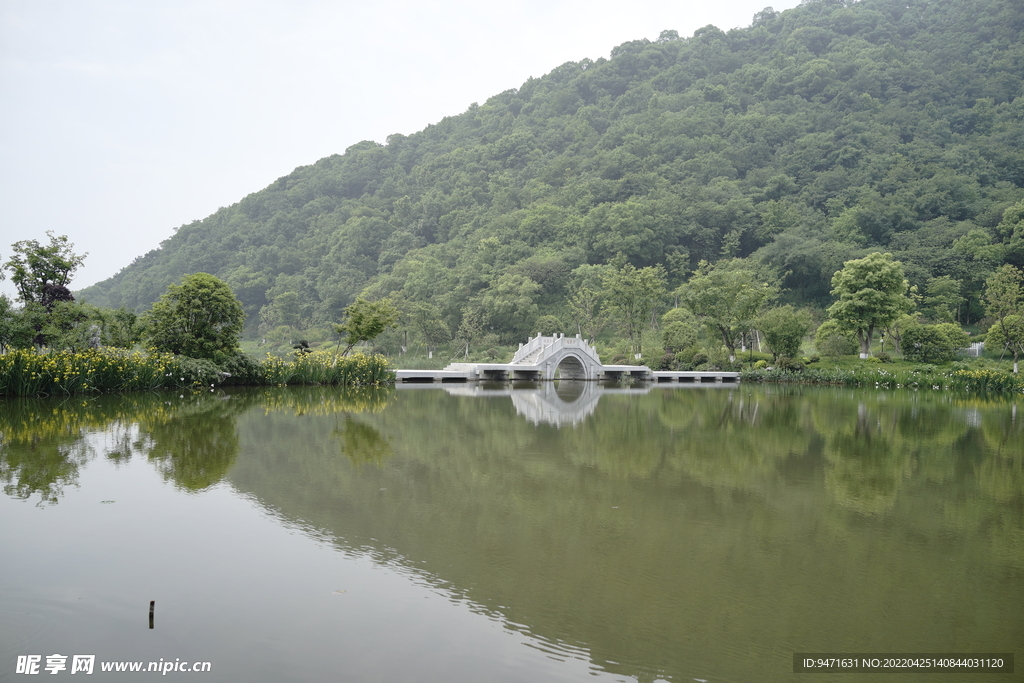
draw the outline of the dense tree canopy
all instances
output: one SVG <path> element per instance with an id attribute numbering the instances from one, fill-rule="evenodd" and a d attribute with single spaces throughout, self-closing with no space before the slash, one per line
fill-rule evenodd
<path id="1" fill-rule="evenodd" d="M 113 278 L 82 292 L 92 303 L 144 310 L 185 273 L 207 270 L 232 286 L 255 325 L 286 312 L 304 325 L 335 322 L 357 297 L 430 302 L 451 331 L 460 329 L 464 310 L 484 313 L 486 329 L 508 342 L 523 337 L 544 314 L 583 324 L 568 302 L 583 291 L 574 275 L 579 268 L 604 266 L 620 253 L 637 270 L 662 264 L 672 290 L 701 263 L 736 258 L 767 263 L 781 273 L 784 303 L 824 308 L 831 303 L 831 277 L 844 263 L 880 250 L 904 264 L 906 280 L 928 298 L 929 317 L 971 324 L 985 316 L 982 294 L 987 276 L 1004 263 L 1024 266 L 1024 22 L 1016 0 L 813 0 L 783 13 L 760 12 L 749 27 L 722 31 L 709 25 L 687 38 L 628 42 L 613 49 L 610 59 L 572 61 L 411 135 L 392 134 L 384 145 L 367 141 L 284 176 L 266 188 L 187 226 Z"/>
<path id="2" fill-rule="evenodd" d="M 182 278 L 181 282 L 170 286 L 167 291 L 145 316 L 148 342 L 156 349 L 190 357 L 221 361 L 237 351 L 245 316 L 241 305 L 228 285 L 214 276 L 206 273 L 195 273 Z"/>
<path id="3" fill-rule="evenodd" d="M 892 259 L 892 254 L 875 252 L 863 258 L 848 261 L 841 271 L 836 272 L 832 280 L 833 294 L 837 300 L 828 310 L 830 317 L 837 322 L 840 328 L 856 334 L 860 344 L 861 357 L 866 359 L 869 355 L 874 332 L 886 326 L 911 309 L 914 303 L 907 297 L 908 286 L 901 263 Z"/>
<path id="4" fill-rule="evenodd" d="M 50 308 L 57 302 L 74 300 L 67 287 L 77 270 L 82 264 L 87 254 L 79 255 L 73 252 L 73 245 L 66 235 L 56 236 L 51 232 L 47 232 L 50 241 L 47 245 L 40 244 L 38 240 L 21 240 L 12 245 L 13 254 L 3 267 L 11 272 L 11 279 L 18 291 L 19 299 L 25 304 L 39 304 Z"/>

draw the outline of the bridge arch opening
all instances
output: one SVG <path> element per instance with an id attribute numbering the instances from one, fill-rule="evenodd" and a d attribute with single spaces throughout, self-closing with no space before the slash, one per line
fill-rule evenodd
<path id="1" fill-rule="evenodd" d="M 586 369 L 583 363 L 575 355 L 566 355 L 558 364 L 555 371 L 555 378 L 561 379 L 582 380 L 588 379 Z"/>

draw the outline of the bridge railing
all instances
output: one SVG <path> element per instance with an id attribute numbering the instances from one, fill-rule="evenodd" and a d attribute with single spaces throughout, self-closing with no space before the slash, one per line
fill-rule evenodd
<path id="1" fill-rule="evenodd" d="M 551 337 L 546 337 L 539 335 L 521 346 L 514 356 L 511 362 L 516 363 L 528 357 L 540 348 L 544 350 L 534 361 L 539 364 L 547 358 L 565 348 L 569 348 L 581 351 L 599 361 L 597 352 L 587 341 L 579 337 L 566 337 L 562 335 Z"/>

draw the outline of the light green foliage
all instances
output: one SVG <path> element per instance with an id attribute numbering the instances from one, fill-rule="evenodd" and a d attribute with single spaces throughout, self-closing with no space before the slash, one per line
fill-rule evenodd
<path id="1" fill-rule="evenodd" d="M 638 269 L 626 262 L 613 270 L 606 271 L 604 279 L 604 292 L 611 318 L 625 331 L 631 342 L 632 351 L 638 358 L 642 353 L 642 333 L 644 328 L 648 326 L 651 318 L 665 293 L 666 275 L 664 268 L 659 265 Z"/>
<path id="2" fill-rule="evenodd" d="M 960 282 L 948 275 L 929 279 L 927 283 L 923 304 L 925 314 L 932 320 L 936 322 L 949 323 L 955 322 L 960 305 L 966 301 L 960 292 L 961 288 Z"/>
<path id="3" fill-rule="evenodd" d="M 996 348 L 1012 351 L 1014 358 L 1014 373 L 1019 371 L 1019 355 L 1023 350 L 1022 322 L 1024 311 L 1024 273 L 1010 264 L 1004 264 L 986 281 L 985 296 L 987 310 L 996 320 L 986 335 L 986 345 L 990 348 Z"/>
<path id="4" fill-rule="evenodd" d="M 666 324 L 663 329 L 662 344 L 666 352 L 677 353 L 696 344 L 698 337 L 698 333 L 695 325 L 677 321 Z"/>
<path id="5" fill-rule="evenodd" d="M 572 321 L 581 335 L 586 339 L 595 340 L 609 322 L 609 315 L 604 299 L 604 278 L 611 271 L 611 266 L 599 266 L 583 265 L 573 270 L 567 303 Z"/>
<path id="6" fill-rule="evenodd" d="M 50 303 L 55 299 L 51 287 L 66 288 L 87 254 L 79 255 L 73 253 L 73 245 L 66 236 L 56 236 L 48 230 L 49 244 L 43 245 L 36 240 L 21 240 L 12 245 L 13 254 L 3 267 L 11 272 L 11 279 L 17 288 L 20 300 L 27 304 L 32 302 L 46 304 Z"/>
<path id="7" fill-rule="evenodd" d="M 552 336 L 558 333 L 564 333 L 563 324 L 556 316 L 550 315 L 546 315 L 539 318 L 534 325 L 534 332 L 546 336 Z"/>
<path id="8" fill-rule="evenodd" d="M 812 324 L 812 318 L 809 311 L 794 309 L 790 304 L 782 307 L 771 309 L 761 314 L 755 322 L 755 326 L 764 336 L 766 342 L 771 350 L 775 361 L 780 357 L 791 358 L 796 358 L 799 353 L 803 339 L 808 333 Z"/>
<path id="9" fill-rule="evenodd" d="M 147 330 L 146 337 L 150 344 L 158 350 L 200 359 L 221 360 L 233 354 L 237 349 L 245 317 L 241 304 L 223 281 L 207 273 L 195 273 L 184 277 L 179 284 L 171 285 L 168 290 L 144 317 Z"/>
<path id="10" fill-rule="evenodd" d="M 741 336 L 751 329 L 762 308 L 778 296 L 778 283 L 768 274 L 759 272 L 738 258 L 713 265 L 705 261 L 701 262 L 692 278 L 677 290 L 679 301 L 704 323 L 712 333 L 720 337 L 728 350 L 730 362 L 735 362 L 735 350 Z"/>
<path id="11" fill-rule="evenodd" d="M 1009 207 L 1004 211 L 1002 219 L 995 229 L 997 238 L 1005 245 L 1007 260 L 1020 266 L 1024 266 L 1024 199 Z"/>
<path id="12" fill-rule="evenodd" d="M 841 328 L 835 320 L 825 320 L 818 328 L 815 334 L 815 347 L 819 353 L 827 357 L 836 358 L 856 353 L 858 348 L 857 340 Z"/>
<path id="13" fill-rule="evenodd" d="M 951 323 L 944 323 L 936 325 L 918 325 L 910 326 L 902 332 L 902 349 L 904 358 L 911 361 L 929 363 L 939 363 L 953 360 L 956 356 L 956 350 L 966 347 L 969 337 L 959 326 Z"/>
<path id="14" fill-rule="evenodd" d="M 1018 313 L 1024 305 L 1024 273 L 1013 265 L 1004 264 L 991 275 L 986 282 L 984 297 L 988 313 L 1001 322 L 1006 316 Z"/>
<path id="15" fill-rule="evenodd" d="M 540 293 L 541 286 L 521 273 L 508 272 L 498 277 L 493 284 L 482 292 L 479 299 L 480 306 L 488 316 L 489 320 L 505 343 L 511 343 L 518 339 L 526 339 L 539 311 L 536 300 Z"/>
<path id="16" fill-rule="evenodd" d="M 356 344 L 374 339 L 387 328 L 392 326 L 398 321 L 399 311 L 388 298 L 373 303 L 361 297 L 344 309 L 344 322 L 333 326 L 335 331 L 339 336 L 339 340 L 344 340 L 347 345 L 341 356 L 347 355 Z"/>
<path id="17" fill-rule="evenodd" d="M 449 342 L 452 336 L 451 331 L 446 322 L 441 318 L 441 314 L 438 308 L 432 304 L 421 302 L 413 302 L 407 306 L 407 316 L 413 327 L 419 334 L 423 340 L 428 350 L 428 358 L 432 358 L 434 351 L 438 345 Z"/>
<path id="18" fill-rule="evenodd" d="M 1014 361 L 1013 372 L 1019 372 L 1019 357 L 1024 351 L 1024 315 L 1011 314 L 991 326 L 986 336 L 986 348 L 1005 350 L 1013 354 Z"/>
<path id="19" fill-rule="evenodd" d="M 912 308 L 912 302 L 907 296 L 908 286 L 901 263 L 893 260 L 892 255 L 875 252 L 863 258 L 849 261 L 832 277 L 832 294 L 837 300 L 828 310 L 830 316 L 842 329 L 856 334 L 860 343 L 861 357 L 867 359 L 875 330 L 884 327 Z"/>
<path id="20" fill-rule="evenodd" d="M 663 346 L 667 352 L 676 353 L 695 345 L 698 339 L 699 331 L 699 322 L 689 310 L 684 308 L 674 308 L 665 313 L 661 319 L 663 331 L 662 340 Z"/>
<path id="21" fill-rule="evenodd" d="M 456 334 L 457 338 L 464 347 L 464 357 L 468 358 L 472 341 L 478 338 L 483 334 L 486 317 L 482 310 L 476 306 L 468 306 L 462 310 L 462 318 Z"/>

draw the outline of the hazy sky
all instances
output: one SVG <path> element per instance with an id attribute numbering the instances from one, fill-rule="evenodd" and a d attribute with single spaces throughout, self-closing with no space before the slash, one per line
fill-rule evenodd
<path id="1" fill-rule="evenodd" d="M 243 0 L 0 0 L 0 263 L 10 257 L 10 244 L 20 239 L 46 240 L 45 231 L 68 235 L 78 251 L 90 253 L 72 285 L 76 290 L 110 276 L 173 234 L 174 229 L 234 203 L 293 170 L 367 139 L 383 142 L 392 133 L 409 134 L 569 61 L 607 57 L 612 47 L 636 38 L 656 39 L 662 30 L 675 29 L 685 38 L 709 23 L 724 29 L 747 26 L 766 0 L 689 1 L 529 0 L 495 3 L 478 0 L 401 1 Z M 780 11 L 798 4 L 788 0 L 772 5 Z M 0 290 L 14 293 L 8 280 Z"/>

